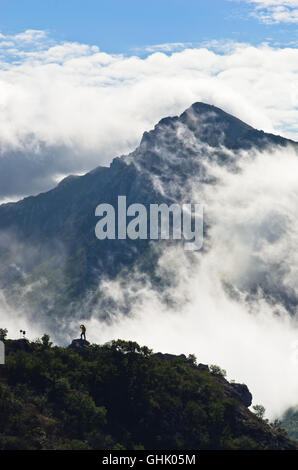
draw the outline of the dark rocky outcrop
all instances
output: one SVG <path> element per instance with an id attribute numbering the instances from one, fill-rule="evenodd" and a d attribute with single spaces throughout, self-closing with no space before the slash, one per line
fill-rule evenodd
<path id="1" fill-rule="evenodd" d="M 198 368 L 202 370 L 209 371 L 209 366 L 205 364 L 199 363 L 198 366 Z"/>
<path id="2" fill-rule="evenodd" d="M 69 348 L 73 349 L 77 351 L 83 350 L 91 344 L 86 340 L 80 339 L 74 339 L 70 345 L 69 344 Z"/>
<path id="3" fill-rule="evenodd" d="M 167 360 L 174 360 L 178 358 L 185 359 L 186 359 L 186 356 L 184 354 L 178 355 L 167 353 L 163 353 L 159 352 L 154 354 L 156 357 Z"/>
<path id="4" fill-rule="evenodd" d="M 243 405 L 247 407 L 251 406 L 253 397 L 248 388 L 247 385 L 238 383 L 230 383 L 231 389 L 231 395 L 229 396 L 233 396 L 238 399 Z"/>

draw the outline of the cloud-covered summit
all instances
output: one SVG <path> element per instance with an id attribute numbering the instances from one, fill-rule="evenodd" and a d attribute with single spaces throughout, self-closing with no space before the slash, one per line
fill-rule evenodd
<path id="1" fill-rule="evenodd" d="M 32 194 L 52 188 L 60 178 L 70 173 L 81 174 L 100 164 L 108 164 L 114 156 L 129 152 L 137 146 L 145 129 L 149 131 L 162 116 L 178 115 L 195 101 L 202 101 L 222 108 L 256 128 L 294 138 L 297 134 L 295 123 L 298 118 L 297 103 L 298 76 L 297 69 L 298 51 L 294 48 L 275 48 L 267 45 L 253 46 L 228 42 L 224 47 L 214 44 L 192 47 L 188 46 L 178 52 L 150 52 L 146 57 L 107 54 L 96 46 L 70 42 L 56 42 L 44 31 L 29 30 L 16 35 L 1 35 L 0 43 L 0 200 Z"/>

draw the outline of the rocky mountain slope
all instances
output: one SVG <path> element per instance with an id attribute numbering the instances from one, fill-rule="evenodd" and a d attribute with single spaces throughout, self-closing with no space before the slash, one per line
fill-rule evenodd
<path id="1" fill-rule="evenodd" d="M 153 269 L 153 265 L 158 257 L 147 240 L 97 240 L 94 230 L 96 224 L 95 209 L 98 204 L 105 202 L 116 206 L 118 195 L 127 195 L 127 205 L 137 202 L 145 204 L 167 202 L 202 202 L 190 200 L 194 189 L 217 184 L 213 176 L 209 174 L 208 167 L 209 163 L 227 168 L 231 171 L 237 171 L 237 164 L 243 153 L 288 146 L 297 149 L 297 144 L 284 138 L 256 130 L 238 119 L 213 106 L 202 103 L 195 103 L 178 117 L 169 117 L 161 120 L 151 132 L 145 132 L 139 147 L 129 155 L 115 158 L 109 168 L 99 167 L 84 176 L 68 176 L 53 190 L 21 201 L 0 206 L 0 287 L 9 305 L 16 309 L 20 308 L 33 318 L 38 317 L 39 322 L 51 320 L 53 325 L 62 318 L 72 317 L 75 311 L 73 304 L 87 293 L 95 292 L 101 279 L 113 279 L 124 269 L 139 262 L 147 272 Z M 102 318 L 109 316 L 109 306 L 100 305 Z M 87 310 L 83 315 L 88 316 Z"/>

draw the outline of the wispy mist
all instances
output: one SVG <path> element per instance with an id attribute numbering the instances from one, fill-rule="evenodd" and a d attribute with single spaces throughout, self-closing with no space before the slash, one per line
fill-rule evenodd
<path id="1" fill-rule="evenodd" d="M 29 288 L 35 289 L 33 282 L 18 290 L 17 308 L 14 310 L 3 303 L 1 318 L 13 332 L 28 326 L 30 338 L 47 330 L 56 341 L 65 344 L 79 334 L 78 325 L 83 322 L 87 325 L 87 336 L 89 340 L 101 343 L 118 337 L 137 341 L 164 352 L 183 353 L 195 353 L 201 362 L 218 364 L 227 370 L 230 378 L 247 384 L 254 395 L 255 403 L 261 403 L 267 408 L 269 417 L 279 416 L 290 406 L 297 405 L 298 379 L 296 374 L 298 329 L 297 316 L 298 287 L 297 283 L 298 205 L 298 190 L 297 186 L 298 158 L 294 146 L 262 150 L 233 151 L 224 147 L 224 127 L 217 126 L 214 132 L 214 146 L 203 140 L 207 132 L 212 133 L 212 118 L 210 127 L 189 109 L 184 119 L 167 121 L 154 130 L 154 139 L 147 135 L 138 149 L 126 158 L 126 162 L 134 162 L 138 171 L 150 173 L 155 187 L 174 202 L 189 201 L 204 204 L 206 231 L 203 251 L 187 255 L 179 245 L 164 244 L 152 247 L 152 253 L 159 249 L 162 254 L 153 273 L 146 272 L 137 264 L 130 271 L 124 270 L 112 281 L 102 276 L 97 290 L 91 290 L 67 307 L 67 311 L 57 311 L 54 317 L 45 315 L 46 310 L 32 316 L 25 298 Z M 56 293 L 47 284 L 37 287 L 38 301 L 50 302 Z M 158 159 L 158 171 L 154 172 L 150 163 L 150 155 Z M 53 282 L 61 282 L 54 270 Z M 45 282 L 41 275 L 37 282 Z M 193 117 L 197 119 L 192 126 Z M 38 328 L 35 322 L 38 317 Z"/>
<path id="2" fill-rule="evenodd" d="M 216 185 L 208 185 L 198 191 L 200 200 L 204 199 L 205 214 L 210 224 L 204 253 L 185 254 L 182 248 L 170 247 L 164 249 L 157 268 L 160 277 L 172 282 L 159 288 L 137 270 L 131 276 L 100 284 L 100 291 L 113 300 L 117 309 L 111 313 L 110 323 L 100 320 L 101 303 L 94 307 L 92 319 L 86 323 L 90 340 L 102 342 L 115 338 L 133 339 L 161 351 L 176 353 L 195 353 L 201 362 L 218 364 L 227 369 L 229 378 L 248 384 L 254 396 L 254 402 L 265 405 L 269 417 L 280 416 L 288 406 L 297 404 L 298 378 L 296 373 L 298 329 L 296 311 L 298 290 L 297 279 L 297 259 L 298 227 L 297 220 L 298 192 L 296 178 L 298 167 L 298 159 L 294 149 L 288 148 L 255 154 L 243 153 L 239 158 L 236 171 L 210 164 L 208 170 L 216 179 Z M 126 309 L 128 303 L 130 307 L 130 315 L 121 315 L 121 308 Z"/>

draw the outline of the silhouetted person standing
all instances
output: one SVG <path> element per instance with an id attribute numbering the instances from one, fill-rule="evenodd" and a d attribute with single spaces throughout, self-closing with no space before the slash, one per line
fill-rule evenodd
<path id="1" fill-rule="evenodd" d="M 81 341 L 83 338 L 86 342 L 86 327 L 84 325 L 80 325 L 81 333 Z"/>

